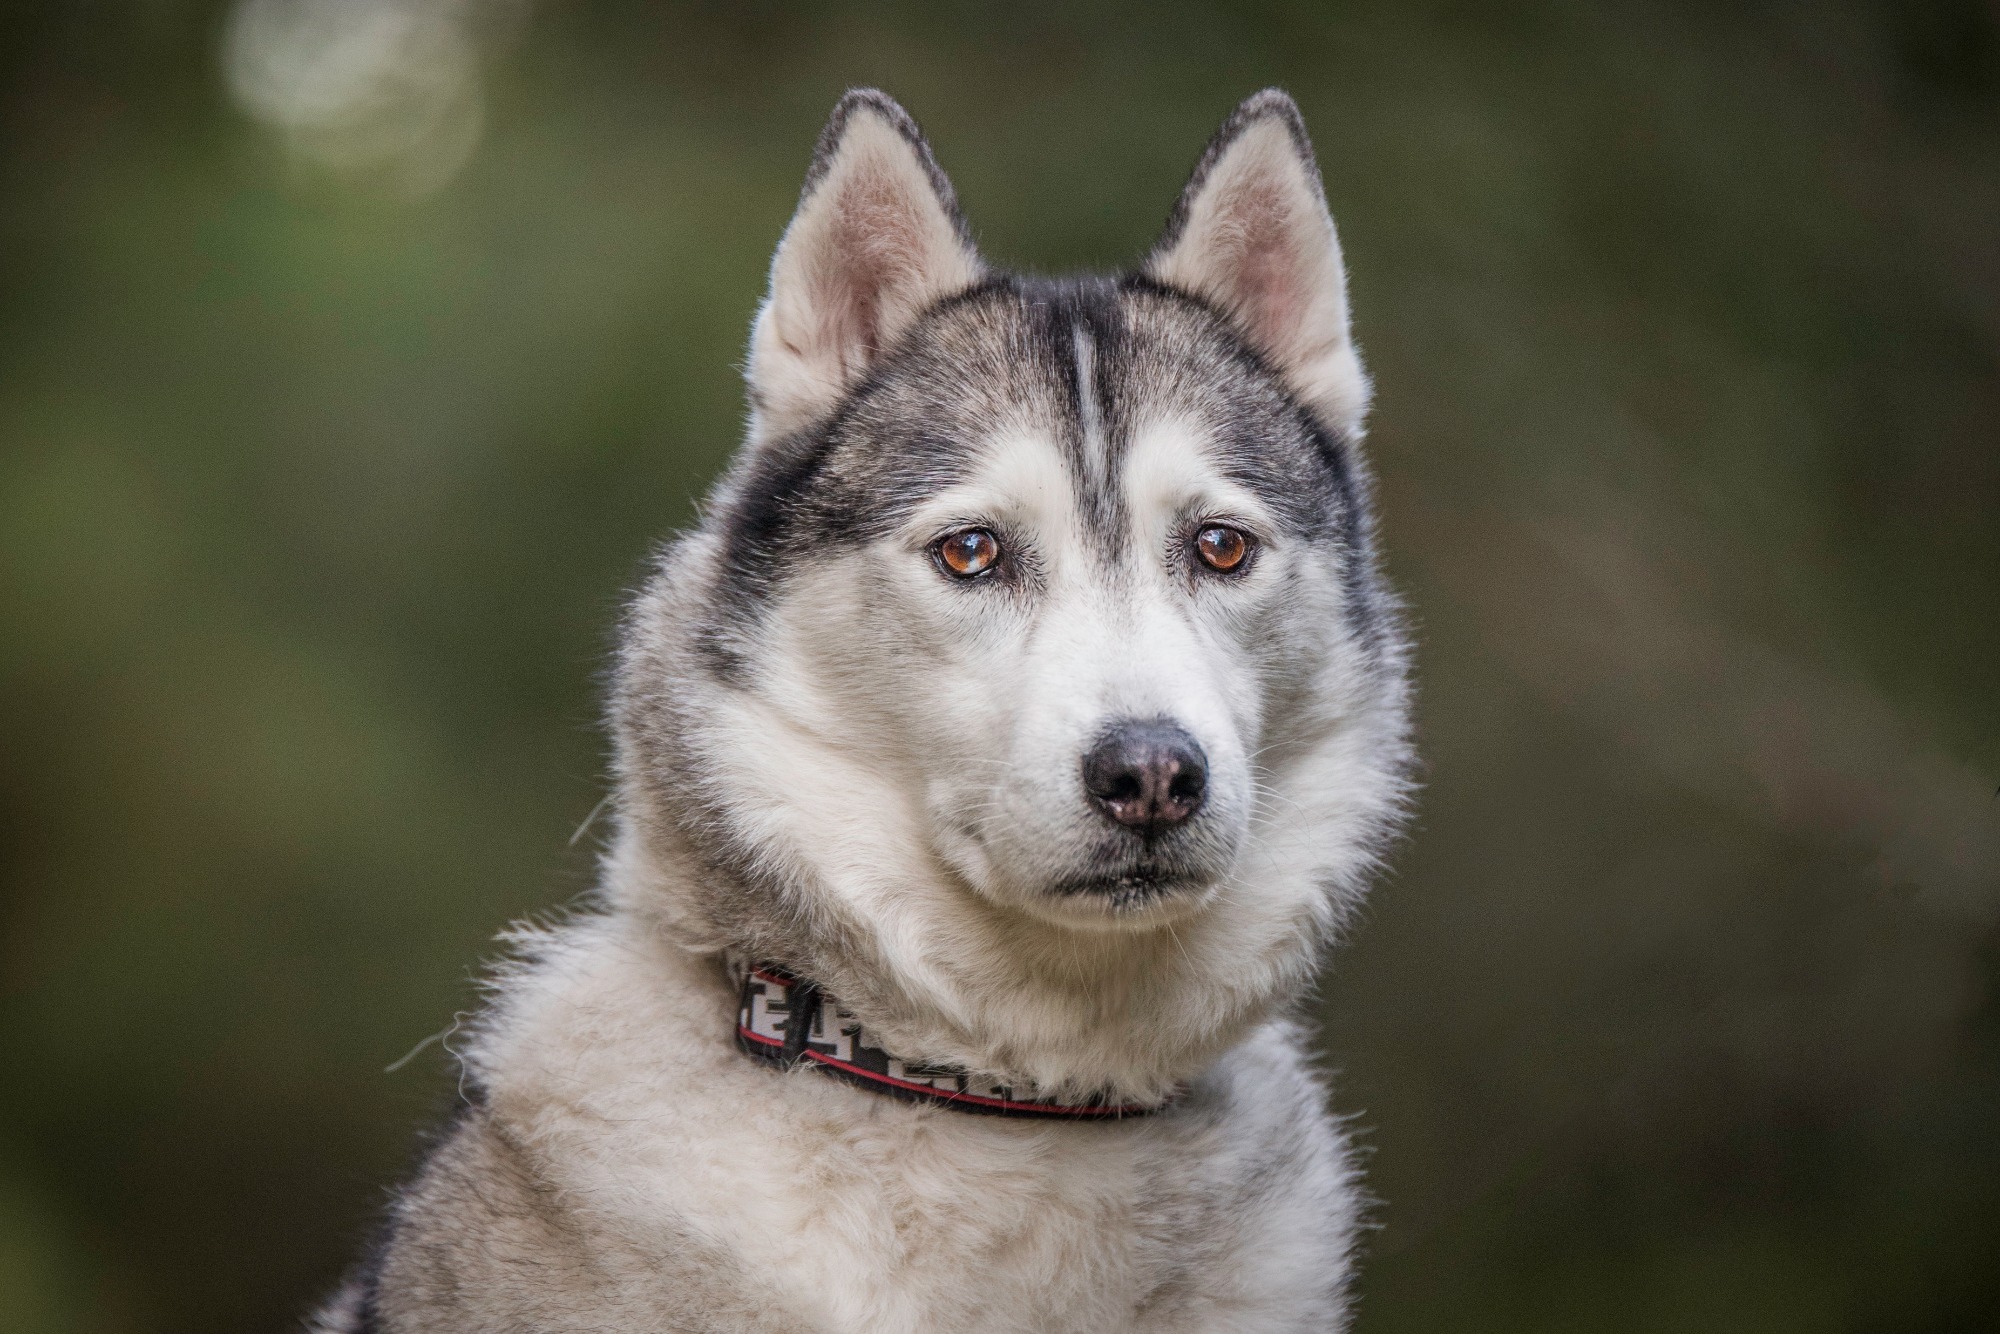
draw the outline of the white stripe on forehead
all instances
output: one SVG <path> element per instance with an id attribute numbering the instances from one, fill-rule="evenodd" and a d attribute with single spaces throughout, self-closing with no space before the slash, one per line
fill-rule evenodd
<path id="1" fill-rule="evenodd" d="M 1098 495 L 1107 494 L 1110 486 L 1108 452 L 1109 447 L 1104 435 L 1101 407 L 1098 401 L 1095 373 L 1096 346 L 1093 335 L 1084 323 L 1077 321 L 1072 326 L 1082 442 L 1082 467 L 1085 485 Z"/>

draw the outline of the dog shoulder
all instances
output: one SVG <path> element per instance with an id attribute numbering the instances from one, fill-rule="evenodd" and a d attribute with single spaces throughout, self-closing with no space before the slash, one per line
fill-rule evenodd
<path id="1" fill-rule="evenodd" d="M 746 1331 L 764 1326 L 775 1313 L 755 1308 L 738 1265 L 687 1227 L 665 1226 L 663 1235 L 628 1238 L 596 1216 L 591 1204 L 560 1189 L 542 1169 L 533 1146 L 482 1108 L 467 1110 L 396 1202 L 388 1232 L 374 1260 L 344 1288 L 313 1328 L 315 1334 L 464 1334 L 522 1328 L 591 1330 L 611 1334 L 643 1330 Z"/>

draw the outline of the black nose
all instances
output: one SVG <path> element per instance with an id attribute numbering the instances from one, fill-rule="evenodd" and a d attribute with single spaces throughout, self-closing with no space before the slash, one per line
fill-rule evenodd
<path id="1" fill-rule="evenodd" d="M 1151 836 L 1183 823 L 1197 811 L 1204 801 L 1207 771 L 1205 755 L 1198 744 L 1183 730 L 1168 722 L 1125 722 L 1114 725 L 1083 759 L 1083 784 L 1096 806 L 1120 824 Z"/>

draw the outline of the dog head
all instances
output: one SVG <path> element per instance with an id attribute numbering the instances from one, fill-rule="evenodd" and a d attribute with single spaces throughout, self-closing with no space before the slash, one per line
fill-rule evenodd
<path id="1" fill-rule="evenodd" d="M 975 252 L 947 181 L 907 114 L 879 92 L 844 98 L 823 135 L 751 337 L 749 440 L 696 530 L 670 549 L 628 627 L 616 701 L 626 893 L 693 944 L 766 956 L 812 973 L 906 1051 L 1056 1088 L 1110 1088 L 1141 1098 L 1186 1075 L 1307 979 L 1319 944 L 1353 903 L 1398 814 L 1407 770 L 1405 654 L 1395 607 L 1378 580 L 1358 438 L 1369 392 L 1350 334 L 1340 249 L 1297 108 L 1276 91 L 1245 101 L 1208 147 L 1151 257 L 1127 276 L 1052 281 L 997 274 Z"/>

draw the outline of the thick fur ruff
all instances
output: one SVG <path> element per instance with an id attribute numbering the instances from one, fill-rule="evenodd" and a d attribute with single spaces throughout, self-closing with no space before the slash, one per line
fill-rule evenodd
<path id="1" fill-rule="evenodd" d="M 1291 1014 L 1400 820 L 1408 766 L 1405 638 L 1378 572 L 1359 435 L 1369 389 L 1350 336 L 1340 250 L 1297 109 L 1275 91 L 1244 102 L 1205 153 L 1159 245 L 1135 274 L 1050 282 L 995 274 L 974 251 L 947 181 L 909 117 L 881 93 L 854 92 L 834 112 L 777 255 L 750 349 L 750 438 L 697 528 L 667 550 L 625 625 L 613 710 L 619 823 L 595 909 L 551 929 L 520 932 L 466 1054 L 466 1106 L 396 1202 L 380 1245 L 314 1324 L 319 1331 L 1298 1331 L 1342 1328 L 1360 1192 Z M 897 1101 L 805 1070 L 771 1071 L 736 1051 L 727 958 L 771 961 L 822 984 L 894 1052 L 1051 1095 L 1173 1105 L 1151 1116 L 1093 1124 L 1018 1122 Z M 1142 725 L 1200 778 L 1190 797 L 1141 817 L 1092 768 L 1117 738 Z M 968 532 L 992 562 L 968 575 L 941 553 Z"/>

